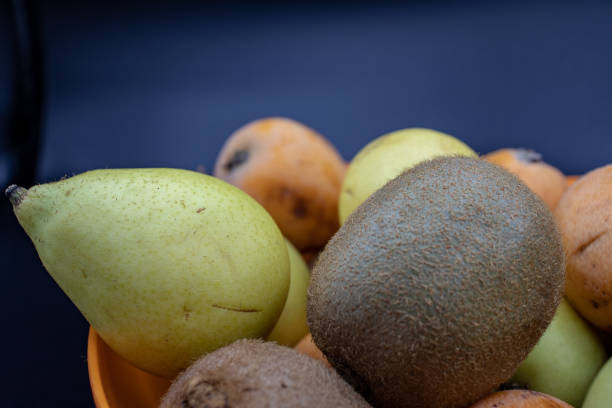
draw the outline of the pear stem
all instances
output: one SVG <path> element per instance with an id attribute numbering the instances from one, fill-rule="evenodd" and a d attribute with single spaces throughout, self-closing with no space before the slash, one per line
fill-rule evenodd
<path id="1" fill-rule="evenodd" d="M 13 184 L 6 188 L 5 193 L 6 196 L 14 207 L 16 207 L 22 202 L 24 198 L 27 193 L 27 189 L 26 189 L 15 184 Z"/>

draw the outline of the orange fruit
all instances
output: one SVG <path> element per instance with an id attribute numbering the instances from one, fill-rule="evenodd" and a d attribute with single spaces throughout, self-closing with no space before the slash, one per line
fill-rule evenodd
<path id="1" fill-rule="evenodd" d="M 499 165 L 515 175 L 522 181 L 534 192 L 542 198 L 551 209 L 555 207 L 567 187 L 567 183 L 565 175 L 558 169 L 544 162 L 540 154 L 532 150 L 513 148 L 505 148 L 488 153 L 482 157 L 492 163 Z"/>
<path id="2" fill-rule="evenodd" d="M 559 202 L 554 212 L 555 217 L 561 233 L 566 257 L 566 270 L 565 295 L 574 308 L 593 325 L 612 334 L 612 256 L 612 185 L 612 164 L 592 170 L 581 177 L 569 187 Z"/>
<path id="3" fill-rule="evenodd" d="M 557 408 L 573 408 L 572 406 L 552 396 L 534 391 L 524 390 L 506 390 L 493 393 L 470 407 L 471 408 Z"/>
<path id="4" fill-rule="evenodd" d="M 214 175 L 242 189 L 260 203 L 271 215 L 277 223 L 281 231 L 294 245 L 301 252 L 315 252 L 323 246 L 339 227 L 338 212 L 338 197 L 347 165 L 332 144 L 316 131 L 294 120 L 283 118 L 267 118 L 254 121 L 240 128 L 229 137 L 219 154 L 214 169 Z"/>

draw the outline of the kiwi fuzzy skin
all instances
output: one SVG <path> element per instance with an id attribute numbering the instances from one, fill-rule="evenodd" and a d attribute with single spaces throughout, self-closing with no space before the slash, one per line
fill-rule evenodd
<path id="1" fill-rule="evenodd" d="M 162 399 L 160 408 L 308 408 L 316 407 L 331 408 L 367 408 L 371 406 L 334 371 L 317 360 L 288 347 L 256 339 L 242 339 L 202 357 L 186 369 L 173 383 Z"/>
<path id="2" fill-rule="evenodd" d="M 459 157 L 443 157 L 419 164 L 389 182 L 365 201 L 330 240 L 314 266 L 308 293 L 307 318 L 314 341 L 338 372 L 376 407 L 446 408 L 468 406 L 508 380 L 548 326 L 561 299 L 564 280 L 564 258 L 560 235 L 549 208 L 525 184 L 504 169 L 480 159 Z"/>

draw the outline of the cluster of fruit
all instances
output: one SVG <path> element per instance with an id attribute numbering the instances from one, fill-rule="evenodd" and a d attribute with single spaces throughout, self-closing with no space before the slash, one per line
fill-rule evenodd
<path id="1" fill-rule="evenodd" d="M 480 156 L 459 139 L 428 129 L 406 129 L 375 138 L 347 164 L 324 136 L 291 119 L 271 118 L 251 122 L 230 136 L 219 155 L 213 175 L 178 169 L 118 169 L 96 170 L 28 189 L 11 185 L 6 191 L 19 221 L 32 240 L 46 269 L 112 349 L 138 368 L 174 380 L 161 402 L 162 407 L 241 407 L 276 406 L 484 408 L 497 407 L 567 407 L 602 408 L 612 406 L 612 365 L 606 345 L 612 332 L 612 190 L 612 165 L 595 169 L 579 178 L 565 176 L 530 150 L 504 149 Z"/>

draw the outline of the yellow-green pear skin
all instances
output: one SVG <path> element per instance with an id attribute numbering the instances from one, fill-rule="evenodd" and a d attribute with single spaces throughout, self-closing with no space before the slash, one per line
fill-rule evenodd
<path id="1" fill-rule="evenodd" d="M 608 408 L 612 407 L 612 358 L 609 358 L 602 368 L 600 370 L 590 386 L 582 406 L 582 408 Z"/>
<path id="2" fill-rule="evenodd" d="M 299 252 L 291 242 L 286 240 L 289 255 L 291 276 L 289 292 L 283 311 L 272 331 L 267 338 L 268 341 L 273 341 L 285 346 L 292 347 L 296 345 L 309 331 L 307 323 L 306 313 L 307 291 L 310 279 L 310 270 Z"/>
<path id="3" fill-rule="evenodd" d="M 606 350 L 595 332 L 577 313 L 566 300 L 562 299 L 552 321 L 529 354 L 519 367 L 510 382 L 524 384 L 531 390 L 551 395 L 564 401 L 575 407 L 580 407 L 587 393 L 589 386 L 606 360 Z M 609 406 L 612 407 L 612 398 Z"/>
<path id="4" fill-rule="evenodd" d="M 270 332 L 283 309 L 290 282 L 288 254 L 284 238 L 270 215 L 253 199 L 237 188 L 216 178 L 189 170 L 154 168 L 150 169 L 107 169 L 90 171 L 56 182 L 34 186 L 28 190 L 11 185 L 6 193 L 13 205 L 17 218 L 33 242 L 45 268 L 109 346 L 134 365 L 153 374 L 172 378 L 200 356 L 241 338 L 263 338 Z"/>
<path id="5" fill-rule="evenodd" d="M 373 140 L 360 150 L 349 164 L 341 189 L 338 207 L 340 224 L 343 224 L 347 217 L 364 201 L 373 193 L 389 181 L 404 171 L 423 161 L 436 157 L 452 155 L 459 156 L 477 157 L 477 153 L 462 141 L 450 135 L 435 130 L 423 128 L 407 128 L 382 135 Z"/>

